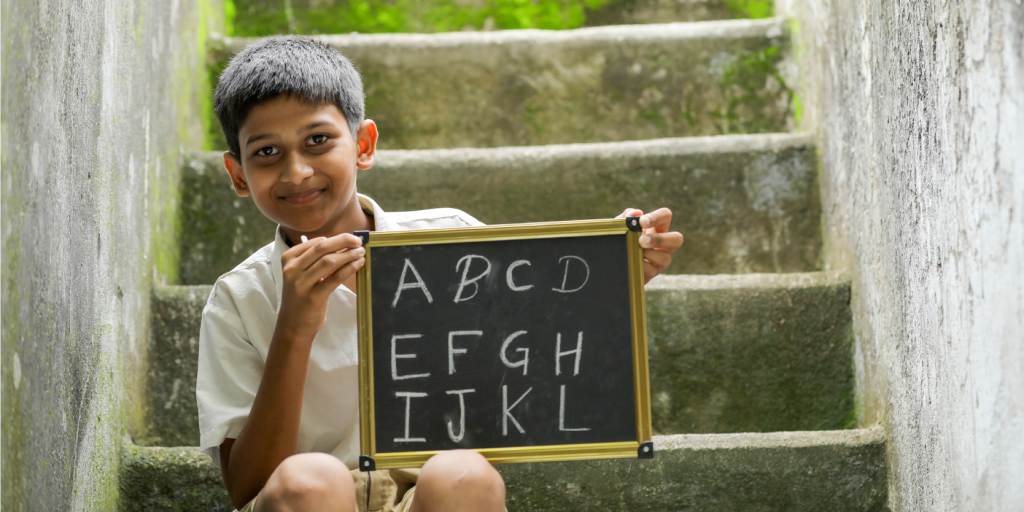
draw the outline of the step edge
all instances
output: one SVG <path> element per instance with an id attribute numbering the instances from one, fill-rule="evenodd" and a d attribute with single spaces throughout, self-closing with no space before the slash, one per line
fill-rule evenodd
<path id="1" fill-rule="evenodd" d="M 689 291 L 740 289 L 773 289 L 784 288 L 797 289 L 830 286 L 849 286 L 851 278 L 846 270 L 828 270 L 824 271 L 793 273 L 762 273 L 701 275 L 689 274 L 659 275 L 645 286 L 646 292 Z"/>
<path id="2" fill-rule="evenodd" d="M 634 156 L 642 152 L 644 156 L 683 156 L 707 154 L 725 154 L 758 151 L 776 151 L 794 148 L 812 148 L 816 146 L 815 134 L 809 132 L 742 134 L 693 137 L 681 137 L 609 142 L 557 144 L 537 146 L 509 146 L 482 148 L 457 148 L 378 150 L 375 166 L 386 168 L 397 167 L 412 161 L 422 162 L 443 161 L 470 161 L 474 162 L 505 161 L 512 159 L 561 159 L 587 157 L 613 157 L 623 155 Z M 197 161 L 218 162 L 224 157 L 221 151 L 190 152 L 185 159 L 190 164 Z"/>
<path id="3" fill-rule="evenodd" d="M 884 431 L 879 425 L 864 428 L 844 430 L 717 434 L 688 434 L 656 435 L 652 437 L 656 451 L 714 451 L 719 450 L 801 448 L 827 446 L 840 446 L 853 447 L 882 444 L 886 442 Z M 173 457 L 185 463 L 195 463 L 195 456 L 203 456 L 202 451 L 196 446 L 168 447 L 136 445 L 125 440 L 126 456 L 165 457 Z M 204 457 L 211 465 L 211 459 Z"/>
<path id="4" fill-rule="evenodd" d="M 483 32 L 449 32 L 430 34 L 406 33 L 361 34 L 357 33 L 310 36 L 336 47 L 374 46 L 432 48 L 447 48 L 463 46 L 504 45 L 519 43 L 532 45 L 555 44 L 578 41 L 583 42 L 701 39 L 774 38 L 784 36 L 787 20 L 784 16 L 760 19 L 747 19 L 632 25 L 615 25 L 562 30 L 518 29 Z M 258 38 L 230 37 L 214 34 L 210 36 L 212 46 L 223 49 L 227 54 L 232 54 Z"/>
<path id="5" fill-rule="evenodd" d="M 657 276 L 645 286 L 646 292 L 679 291 L 692 291 L 761 288 L 808 288 L 826 286 L 849 286 L 850 282 L 849 272 L 842 270 L 797 273 L 716 274 L 712 275 L 688 274 L 664 275 Z M 154 288 L 154 299 L 162 301 L 175 299 L 191 294 L 191 299 L 205 301 L 214 284 L 201 285 L 159 285 Z"/>

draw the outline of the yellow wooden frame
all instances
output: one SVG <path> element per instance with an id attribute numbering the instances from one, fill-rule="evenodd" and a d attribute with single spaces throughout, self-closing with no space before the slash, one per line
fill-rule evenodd
<path id="1" fill-rule="evenodd" d="M 633 354 L 633 366 L 637 440 L 624 442 L 476 449 L 493 464 L 565 460 L 582 460 L 637 457 L 640 444 L 652 440 L 645 299 L 642 250 L 639 245 L 639 232 L 631 231 L 623 219 L 516 224 L 461 228 L 388 232 L 372 232 L 366 245 L 365 264 L 357 274 L 357 313 L 359 357 L 360 427 L 361 454 L 373 457 L 376 469 L 419 467 L 439 451 L 421 451 L 382 453 L 376 452 L 372 353 L 372 300 L 371 291 L 372 253 L 374 247 L 573 237 L 626 234 L 627 244 Z"/>

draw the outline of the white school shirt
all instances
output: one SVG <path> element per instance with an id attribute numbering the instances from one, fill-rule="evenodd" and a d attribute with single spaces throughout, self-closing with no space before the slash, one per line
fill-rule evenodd
<path id="1" fill-rule="evenodd" d="M 200 434 L 200 448 L 220 467 L 219 447 L 226 438 L 237 438 L 247 419 L 261 381 L 282 295 L 282 254 L 288 248 L 278 227 L 275 241 L 263 247 L 216 282 L 203 312 L 199 343 L 199 357 L 196 389 Z M 330 295 L 326 323 L 313 340 L 300 421 L 298 451 L 331 453 L 351 468 L 357 467 L 359 452 L 357 309 L 356 294 L 342 284 Z M 363 211 L 373 215 L 376 231 L 391 231 L 479 226 L 484 224 L 464 212 L 448 208 L 386 214 L 370 197 L 358 195 Z"/>

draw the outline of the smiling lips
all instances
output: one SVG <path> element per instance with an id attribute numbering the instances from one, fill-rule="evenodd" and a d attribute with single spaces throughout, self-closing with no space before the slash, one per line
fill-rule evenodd
<path id="1" fill-rule="evenodd" d="M 313 201 L 323 193 L 324 189 L 314 189 L 312 190 L 301 191 L 291 195 L 281 196 L 281 199 L 292 204 L 298 205 L 307 204 Z"/>

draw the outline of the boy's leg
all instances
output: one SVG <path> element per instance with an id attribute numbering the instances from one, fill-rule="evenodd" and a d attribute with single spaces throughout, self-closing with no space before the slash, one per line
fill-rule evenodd
<path id="1" fill-rule="evenodd" d="M 334 512 L 354 512 L 355 496 L 353 481 L 350 470 L 338 459 L 332 455 L 321 453 L 302 453 L 286 458 L 274 471 L 259 495 L 255 507 L 255 512 L 329 511 Z"/>
<path id="2" fill-rule="evenodd" d="M 412 503 L 411 512 L 505 512 L 505 486 L 501 476 L 481 454 L 470 450 L 454 450 L 440 453 L 429 459 L 422 469 L 416 485 Z"/>

